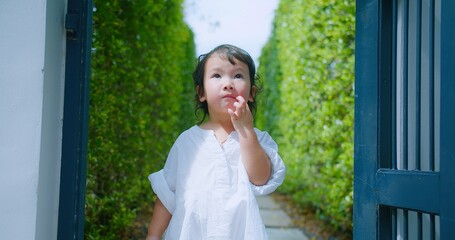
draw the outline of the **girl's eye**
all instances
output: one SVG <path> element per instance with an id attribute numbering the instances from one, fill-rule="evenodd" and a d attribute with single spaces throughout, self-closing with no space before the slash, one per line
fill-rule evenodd
<path id="1" fill-rule="evenodd" d="M 237 74 L 236 73 L 235 78 L 239 78 L 242 79 L 243 77 L 243 75 L 241 74 Z"/>
<path id="2" fill-rule="evenodd" d="M 219 74 L 214 74 L 213 73 L 212 78 L 219 78 L 222 76 Z"/>

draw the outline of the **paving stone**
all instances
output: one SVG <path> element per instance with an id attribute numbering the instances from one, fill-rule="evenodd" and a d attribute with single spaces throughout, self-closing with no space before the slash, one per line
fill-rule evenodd
<path id="1" fill-rule="evenodd" d="M 280 209 L 276 210 L 265 209 L 261 209 L 260 212 L 261 216 L 266 227 L 292 227 L 292 223 L 290 218 L 284 211 Z"/>
<path id="2" fill-rule="evenodd" d="M 260 209 L 280 209 L 280 208 L 279 204 L 275 202 L 271 196 L 267 195 L 268 196 L 261 196 L 257 197 L 257 201 Z"/>
<path id="3" fill-rule="evenodd" d="M 309 240 L 309 238 L 303 233 L 299 229 L 291 228 L 268 228 L 266 229 L 269 239 L 270 240 Z"/>
<path id="4" fill-rule="evenodd" d="M 310 238 L 303 233 L 300 229 L 294 227 L 291 219 L 286 212 L 282 210 L 279 204 L 269 195 L 263 196 L 257 198 L 261 216 L 266 227 L 266 230 L 270 240 L 309 240 Z"/>

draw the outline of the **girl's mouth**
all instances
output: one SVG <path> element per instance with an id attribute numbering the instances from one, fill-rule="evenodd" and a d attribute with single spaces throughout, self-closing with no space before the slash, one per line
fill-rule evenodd
<path id="1" fill-rule="evenodd" d="M 231 94 L 228 94 L 223 97 L 224 98 L 231 98 L 235 100 L 236 100 L 236 97 L 235 96 Z"/>

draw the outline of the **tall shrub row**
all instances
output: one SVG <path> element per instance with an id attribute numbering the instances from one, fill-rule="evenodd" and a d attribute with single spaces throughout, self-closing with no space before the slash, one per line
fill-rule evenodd
<path id="1" fill-rule="evenodd" d="M 262 52 L 258 71 L 263 81 L 264 93 L 268 95 L 259 105 L 262 109 L 258 111 L 257 122 L 258 126 L 270 130 L 271 134 L 277 139 L 281 154 L 288 167 L 288 173 L 284 185 L 280 188 L 284 193 L 291 194 L 297 203 L 317 208 L 319 216 L 341 229 L 346 230 L 352 229 L 353 140 L 354 84 L 355 1 L 319 0 L 281 0 L 275 16 L 272 35 Z"/>
<path id="2" fill-rule="evenodd" d="M 90 100 L 89 145 L 88 155 L 85 239 L 130 239 L 129 233 L 138 212 L 154 202 L 147 175 L 161 167 L 174 140 L 181 131 L 194 123 L 192 82 L 191 75 L 195 58 L 195 50 L 192 32 L 183 20 L 182 0 L 113 0 L 107 1 L 95 0 L 93 43 L 92 68 Z"/>

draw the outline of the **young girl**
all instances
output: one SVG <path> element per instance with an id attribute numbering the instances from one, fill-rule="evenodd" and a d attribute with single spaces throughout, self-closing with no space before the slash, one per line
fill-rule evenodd
<path id="1" fill-rule="evenodd" d="M 255 195 L 263 195 L 271 193 L 283 182 L 286 170 L 282 160 L 277 151 L 277 145 L 268 133 L 254 128 L 251 110 L 255 110 L 256 79 L 254 62 L 248 53 L 237 47 L 230 45 L 221 45 L 204 55 L 200 55 L 193 77 L 196 90 L 197 109 L 202 109 L 204 114 L 201 122 L 182 133 L 177 139 L 171 149 L 163 169 L 149 176 L 152 187 L 157 196 L 153 214 L 148 231 L 147 240 L 159 240 L 166 229 L 165 239 L 175 240 L 179 239 L 192 240 L 212 239 L 235 240 L 255 240 L 268 239 L 264 225 L 261 219 Z"/>

